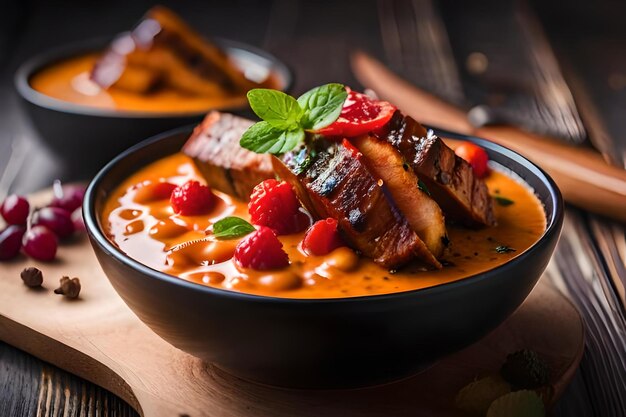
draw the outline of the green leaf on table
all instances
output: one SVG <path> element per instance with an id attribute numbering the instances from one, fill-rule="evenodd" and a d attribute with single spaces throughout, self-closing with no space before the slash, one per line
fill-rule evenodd
<path id="1" fill-rule="evenodd" d="M 224 240 L 232 239 L 244 236 L 256 230 L 253 225 L 238 217 L 230 216 L 220 220 L 213 225 L 213 234 L 217 239 Z"/>

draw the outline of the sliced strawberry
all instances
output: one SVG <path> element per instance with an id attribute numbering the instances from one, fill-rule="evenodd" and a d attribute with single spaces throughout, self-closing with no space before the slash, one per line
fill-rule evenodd
<path id="1" fill-rule="evenodd" d="M 466 161 L 471 165 L 476 176 L 482 178 L 486 176 L 488 172 L 488 160 L 489 160 L 487 152 L 482 148 L 470 142 L 464 142 L 455 148 L 455 153 L 457 155 Z"/>
<path id="2" fill-rule="evenodd" d="M 346 246 L 341 237 L 338 231 L 338 221 L 332 218 L 328 218 L 316 222 L 306 233 L 302 242 L 302 248 L 307 254 L 319 256 L 327 254 L 339 247 Z"/>
<path id="3" fill-rule="evenodd" d="M 258 270 L 266 270 L 283 268 L 289 265 L 289 259 L 287 254 L 282 248 L 282 244 L 279 240 L 274 232 L 268 227 L 261 226 L 258 230 L 247 236 L 239 242 L 235 250 L 234 259 L 237 265 L 244 268 L 250 268 Z"/>
<path id="4" fill-rule="evenodd" d="M 339 117 L 334 123 L 316 132 L 322 135 L 328 136 L 355 137 L 379 129 L 388 123 L 396 110 L 396 107 L 385 101 L 375 100 L 364 94 L 353 91 L 348 89 L 349 93 Z"/>

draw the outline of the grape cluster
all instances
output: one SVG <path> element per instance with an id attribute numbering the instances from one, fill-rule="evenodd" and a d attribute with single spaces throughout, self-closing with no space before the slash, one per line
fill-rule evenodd
<path id="1" fill-rule="evenodd" d="M 60 182 L 55 182 L 53 199 L 48 206 L 32 209 L 27 199 L 23 196 L 11 195 L 6 198 L 0 206 L 0 214 L 8 226 L 0 231 L 0 260 L 7 260 L 15 258 L 22 251 L 31 258 L 42 261 L 53 261 L 56 255 L 59 240 L 67 239 L 77 231 L 84 230 L 81 208 L 85 191 L 84 187 L 76 185 L 61 186 Z"/>

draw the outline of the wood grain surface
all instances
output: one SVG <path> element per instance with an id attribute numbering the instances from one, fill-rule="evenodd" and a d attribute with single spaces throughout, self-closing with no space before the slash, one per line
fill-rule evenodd
<path id="1" fill-rule="evenodd" d="M 411 416 L 418 410 L 437 416 L 463 416 L 452 404 L 458 390 L 476 378 L 498 371 L 507 354 L 523 348 L 535 349 L 548 363 L 551 369 L 552 405 L 560 397 L 573 377 L 583 353 L 584 330 L 576 309 L 547 280 L 542 280 L 519 310 L 494 332 L 478 343 L 437 363 L 419 375 L 385 386 L 355 390 L 319 391 L 289 390 L 267 387 L 238 379 L 171 346 L 156 335 L 134 315 L 115 292 L 99 266 L 87 239 L 83 236 L 62 247 L 54 263 L 39 263 L 22 257 L 6 265 L 0 275 L 0 339 L 85 378 L 119 395 L 144 416 L 156 417 L 188 414 L 192 416 L 315 416 L 319 415 L 376 416 L 380 415 Z M 40 389 L 39 407 L 50 409 L 69 405 L 70 398 L 44 369 Z M 81 296 L 74 301 L 52 293 L 62 275 L 79 276 L 82 285 Z M 19 276 L 22 269 L 33 264 L 44 272 L 44 286 L 33 290 L 23 284 Z M 34 206 L 45 204 L 51 197 L 50 191 L 36 195 L 31 201 Z"/>
<path id="2" fill-rule="evenodd" d="M 6 364 L 0 372 L 0 416 L 32 416 L 45 417 L 74 415 L 85 416 L 109 416 L 130 417 L 138 415 L 127 403 L 116 396 L 111 395 L 107 390 L 51 365 L 47 364 L 8 345 L 0 343 L 0 362 Z M 28 375 L 23 379 L 9 378 L 15 375 Z M 7 395 L 9 393 L 15 393 L 18 388 L 17 394 Z"/>

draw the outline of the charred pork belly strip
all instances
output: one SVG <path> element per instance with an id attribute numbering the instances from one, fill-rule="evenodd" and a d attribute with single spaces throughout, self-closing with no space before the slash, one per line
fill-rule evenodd
<path id="1" fill-rule="evenodd" d="M 440 264 L 394 205 L 385 188 L 369 171 L 362 161 L 362 156 L 355 148 L 350 149 L 342 144 L 332 143 L 317 149 L 306 149 L 302 151 L 285 155 L 282 159 L 273 158 L 274 169 L 278 176 L 292 184 L 304 206 L 317 218 L 331 217 L 337 219 L 342 235 L 352 247 L 386 268 L 398 268 L 417 257 L 429 265 L 440 269 Z"/>
<path id="2" fill-rule="evenodd" d="M 471 227 L 493 226 L 496 222 L 493 208 L 493 204 L 484 181 L 475 176 L 471 167 L 468 163 L 459 157 L 438 137 L 428 133 L 424 127 L 411 118 L 397 111 L 382 133 L 375 134 L 375 136 L 392 144 L 403 156 L 405 160 L 424 184 L 434 200 L 440 205 L 449 220 Z"/>
<path id="3" fill-rule="evenodd" d="M 426 245 L 432 254 L 437 258 L 441 257 L 448 243 L 445 221 L 442 211 L 438 204 L 423 191 L 419 187 L 419 179 L 414 172 L 403 160 L 402 155 L 390 143 L 369 135 L 365 135 L 350 140 L 364 156 L 364 161 L 370 171 L 383 181 L 392 196 L 393 200 L 413 229 Z"/>
<path id="4" fill-rule="evenodd" d="M 183 153 L 193 158 L 195 164 L 209 185 L 216 189 L 234 196 L 244 201 L 248 200 L 254 186 L 266 179 L 275 177 L 272 168 L 271 156 L 264 154 L 257 154 L 240 147 L 239 142 L 242 135 L 253 122 L 243 118 L 229 114 L 214 111 L 208 114 L 205 118 L 194 130 L 182 149 Z"/>
<path id="5" fill-rule="evenodd" d="M 162 83 L 192 95 L 208 95 L 223 96 L 225 91 L 234 94 L 242 94 L 257 85 L 245 77 L 222 50 L 202 37 L 170 10 L 161 6 L 156 6 L 151 9 L 131 32 L 123 34 L 116 38 L 96 64 L 90 77 L 103 88 L 116 87 L 140 93 L 147 93 Z"/>

